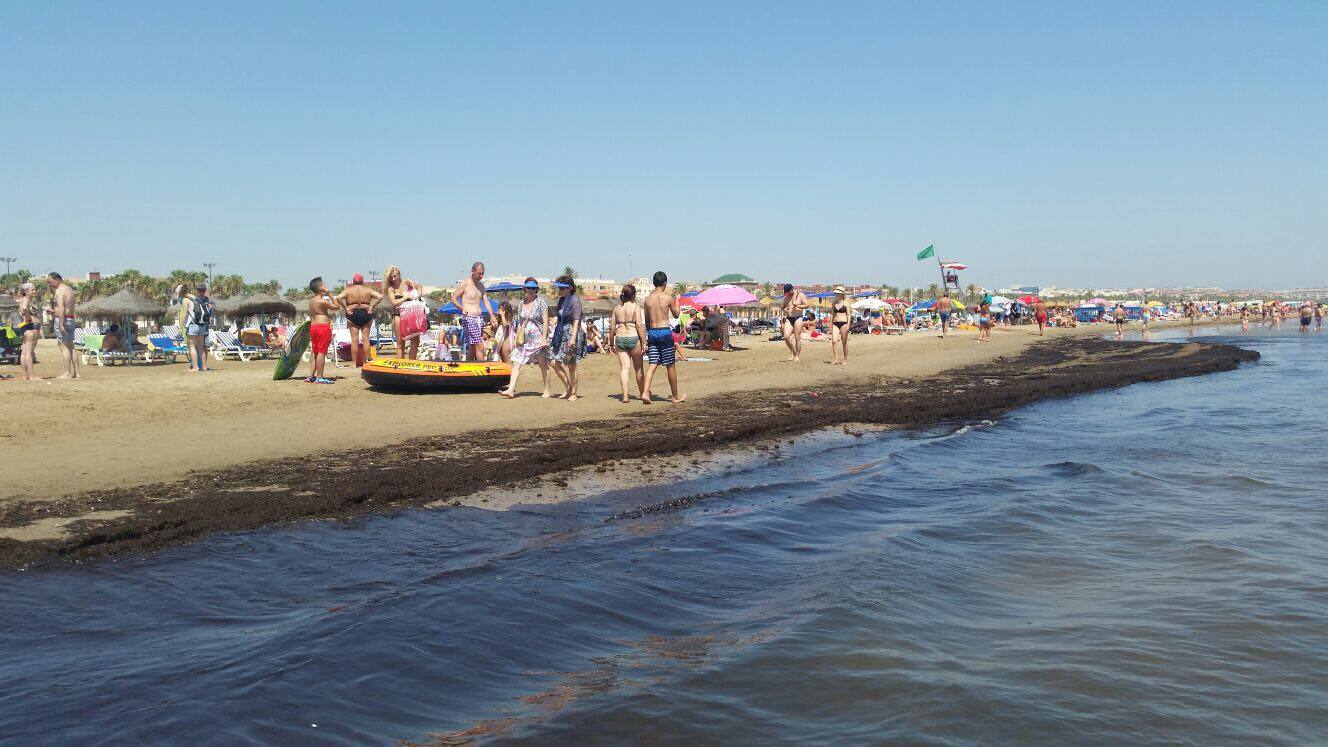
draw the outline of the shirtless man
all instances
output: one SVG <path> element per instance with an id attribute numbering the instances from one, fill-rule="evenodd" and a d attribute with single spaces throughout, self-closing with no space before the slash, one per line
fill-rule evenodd
<path id="1" fill-rule="evenodd" d="M 1300 325 L 1299 332 L 1307 334 L 1310 330 L 1310 326 L 1313 319 L 1314 308 L 1307 300 L 1299 307 L 1300 321 Z"/>
<path id="2" fill-rule="evenodd" d="M 75 294 L 71 286 L 64 282 L 62 276 L 56 272 L 50 272 L 46 280 L 53 293 L 54 313 L 53 318 L 55 335 L 57 339 L 62 363 L 62 373 L 55 378 L 64 379 L 80 378 L 79 361 L 74 349 L 74 335 L 76 327 L 75 316 Z"/>
<path id="3" fill-rule="evenodd" d="M 1116 331 L 1116 337 L 1119 339 L 1123 338 L 1124 326 L 1126 322 L 1126 312 L 1122 304 L 1118 302 L 1115 307 L 1113 314 Z"/>
<path id="4" fill-rule="evenodd" d="M 363 275 L 357 272 L 352 279 L 352 284 L 348 286 L 334 299 L 342 308 L 346 309 L 346 316 L 351 338 L 351 349 L 355 367 L 361 368 L 367 360 L 370 348 L 369 334 L 373 318 L 373 312 L 383 299 L 382 294 L 365 285 Z"/>
<path id="5" fill-rule="evenodd" d="M 936 300 L 936 308 L 939 314 L 941 331 L 942 331 L 941 338 L 946 338 L 948 327 L 950 326 L 951 312 L 953 305 L 947 291 L 943 291 L 941 296 Z"/>
<path id="6" fill-rule="evenodd" d="M 310 383 L 331 384 L 335 381 L 324 376 L 327 353 L 332 342 L 331 315 L 341 308 L 340 302 L 332 297 L 321 277 L 316 277 L 309 284 L 309 289 L 314 295 L 308 300 L 308 309 L 310 316 L 310 342 L 313 356 L 310 376 L 305 380 Z"/>
<path id="7" fill-rule="evenodd" d="M 1045 328 L 1048 321 L 1048 313 L 1046 303 L 1041 298 L 1036 298 L 1033 307 L 1034 312 L 1039 331 L 1039 336 L 1045 336 Z"/>
<path id="8" fill-rule="evenodd" d="M 781 306 L 781 327 L 786 344 L 792 354 L 788 360 L 792 362 L 799 362 L 801 350 L 801 336 L 803 325 L 803 312 L 809 306 L 809 302 L 805 294 L 801 290 L 796 290 L 792 284 L 785 284 L 783 288 L 784 294 Z"/>
<path id="9" fill-rule="evenodd" d="M 481 359 L 481 348 L 483 344 L 483 320 L 485 288 L 482 282 L 485 272 L 485 267 L 481 261 L 472 264 L 470 276 L 459 283 L 453 293 L 453 303 L 462 311 L 460 323 L 466 360 L 476 361 Z"/>
<path id="10" fill-rule="evenodd" d="M 670 401 L 676 403 L 684 401 L 685 395 L 680 394 L 676 369 L 676 358 L 675 343 L 669 317 L 676 317 L 680 314 L 679 301 L 667 288 L 667 275 L 662 271 L 656 271 L 651 279 L 655 289 L 643 302 L 647 339 L 647 359 L 649 364 L 645 375 L 642 397 L 643 404 L 651 404 L 651 382 L 660 365 L 666 367 L 671 393 Z"/>

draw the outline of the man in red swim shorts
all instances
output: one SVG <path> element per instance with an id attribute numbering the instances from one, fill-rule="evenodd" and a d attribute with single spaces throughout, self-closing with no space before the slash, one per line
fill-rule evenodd
<path id="1" fill-rule="evenodd" d="M 1033 305 L 1035 316 L 1039 330 L 1039 336 L 1044 336 L 1045 332 L 1045 327 L 1048 320 L 1048 315 L 1046 303 L 1041 298 L 1035 298 Z"/>
<path id="2" fill-rule="evenodd" d="M 310 340 L 312 352 L 312 366 L 310 376 L 305 380 L 310 383 L 331 384 L 335 381 L 324 376 L 326 357 L 332 341 L 331 314 L 342 307 L 340 302 L 332 297 L 321 277 L 316 277 L 309 284 L 309 289 L 314 295 L 309 299 L 308 306 L 310 317 Z"/>

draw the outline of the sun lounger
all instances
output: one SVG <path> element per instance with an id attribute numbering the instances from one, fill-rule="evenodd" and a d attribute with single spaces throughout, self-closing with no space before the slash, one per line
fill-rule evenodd
<path id="1" fill-rule="evenodd" d="M 233 332 L 225 331 L 214 331 L 209 333 L 208 342 L 208 347 L 215 359 L 220 361 L 229 358 L 234 358 L 244 362 L 257 358 L 262 357 L 263 349 L 241 345 Z"/>
<path id="2" fill-rule="evenodd" d="M 178 355 L 187 355 L 187 348 L 177 342 L 165 333 L 147 336 L 147 348 L 144 359 L 150 362 L 154 359 L 158 359 L 168 363 L 175 363 Z"/>
<path id="3" fill-rule="evenodd" d="M 124 351 L 113 351 L 103 352 L 101 348 L 104 338 L 103 334 L 84 334 L 84 348 L 81 354 L 82 363 L 86 365 L 92 362 L 99 366 L 113 365 L 117 363 L 131 364 L 136 356 Z"/>

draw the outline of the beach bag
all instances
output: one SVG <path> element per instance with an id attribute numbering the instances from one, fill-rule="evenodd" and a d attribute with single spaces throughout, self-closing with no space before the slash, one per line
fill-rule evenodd
<path id="1" fill-rule="evenodd" d="M 399 327 L 401 340 L 407 340 L 418 337 L 428 330 L 428 305 L 421 301 L 407 301 L 400 306 L 400 316 Z"/>

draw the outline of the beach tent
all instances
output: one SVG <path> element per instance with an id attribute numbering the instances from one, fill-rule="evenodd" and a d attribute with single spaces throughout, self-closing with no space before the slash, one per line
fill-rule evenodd
<path id="1" fill-rule="evenodd" d="M 442 314 L 459 315 L 463 312 L 456 304 L 450 301 L 436 311 Z M 492 299 L 485 298 L 489 313 L 496 314 L 498 309 L 498 302 Z M 552 307 L 550 310 L 552 315 Z"/>
<path id="2" fill-rule="evenodd" d="M 1098 320 L 1103 314 L 1105 310 L 1102 306 L 1094 304 L 1086 304 L 1075 308 L 1074 312 L 1076 320 L 1083 322 L 1089 322 Z"/>

